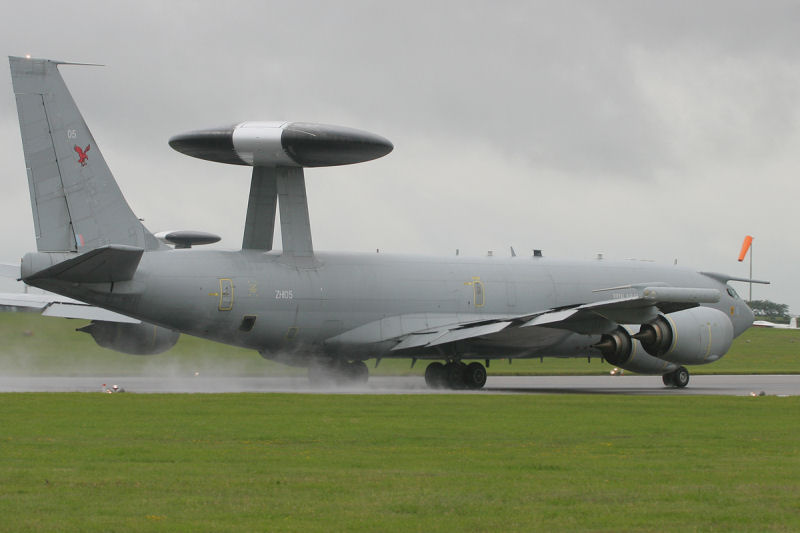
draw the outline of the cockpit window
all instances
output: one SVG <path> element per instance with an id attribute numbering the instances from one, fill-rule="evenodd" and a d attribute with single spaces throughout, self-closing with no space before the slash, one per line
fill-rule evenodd
<path id="1" fill-rule="evenodd" d="M 732 287 L 728 286 L 727 287 L 727 293 L 732 297 L 736 299 L 740 299 L 739 295 L 737 293 Z"/>

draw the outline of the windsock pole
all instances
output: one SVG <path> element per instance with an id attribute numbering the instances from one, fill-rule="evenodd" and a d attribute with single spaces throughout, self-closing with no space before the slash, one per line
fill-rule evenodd
<path id="1" fill-rule="evenodd" d="M 753 236 L 747 235 L 744 240 L 742 246 L 738 260 L 741 263 L 749 251 L 750 262 L 749 260 L 749 297 L 748 301 L 752 303 L 752 267 L 753 255 L 752 248 Z"/>

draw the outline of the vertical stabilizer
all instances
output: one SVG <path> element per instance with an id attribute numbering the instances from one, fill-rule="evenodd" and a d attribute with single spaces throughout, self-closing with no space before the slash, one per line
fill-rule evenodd
<path id="1" fill-rule="evenodd" d="M 156 249 L 160 244 L 141 223 L 129 207 L 67 88 L 58 70 L 59 61 L 9 57 L 13 86 L 15 93 L 27 172 L 36 234 L 37 248 L 41 252 L 66 251 L 82 252 L 112 244 L 122 244 L 147 249 Z"/>

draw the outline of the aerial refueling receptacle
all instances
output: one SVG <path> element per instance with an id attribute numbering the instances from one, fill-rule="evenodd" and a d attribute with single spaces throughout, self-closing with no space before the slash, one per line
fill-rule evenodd
<path id="1" fill-rule="evenodd" d="M 311 167 L 334 166 L 364 162 L 384 156 L 393 150 L 393 144 L 384 137 L 365 131 L 339 126 L 299 122 L 244 122 L 230 126 L 193 131 L 173 136 L 169 141 L 170 147 L 184 154 L 206 160 L 230 164 L 257 166 L 278 166 Z"/>

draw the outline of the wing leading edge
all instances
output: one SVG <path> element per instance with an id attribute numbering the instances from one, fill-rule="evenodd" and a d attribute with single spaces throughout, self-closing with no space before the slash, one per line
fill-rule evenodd
<path id="1" fill-rule="evenodd" d="M 563 330 L 569 332 L 590 335 L 607 333 L 614 330 L 619 324 L 643 324 L 653 321 L 661 313 L 666 314 L 698 306 L 703 303 L 717 303 L 721 296 L 718 289 L 680 288 L 658 283 L 650 283 L 603 289 L 594 292 L 612 292 L 612 298 L 600 301 L 518 315 L 484 315 L 480 317 L 469 314 L 420 314 L 389 317 L 363 325 L 326 340 L 328 345 L 365 345 L 391 342 L 395 343 L 390 351 L 399 352 L 443 347 L 461 341 L 477 341 L 500 342 L 516 338 L 524 331 L 526 338 L 535 337 L 535 327 Z"/>

